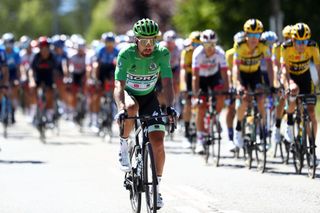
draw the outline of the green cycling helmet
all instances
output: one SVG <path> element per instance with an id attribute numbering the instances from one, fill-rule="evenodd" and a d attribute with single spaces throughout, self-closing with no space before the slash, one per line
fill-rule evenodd
<path id="1" fill-rule="evenodd" d="M 157 23 L 154 21 L 150 19 L 146 18 L 147 19 L 142 19 L 136 22 L 133 27 L 133 30 L 136 37 L 142 37 L 153 36 L 157 36 L 159 32 L 159 28 Z"/>

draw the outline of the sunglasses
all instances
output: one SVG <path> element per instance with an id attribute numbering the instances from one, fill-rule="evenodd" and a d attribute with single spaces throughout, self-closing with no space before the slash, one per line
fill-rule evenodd
<path id="1" fill-rule="evenodd" d="M 308 41 L 309 40 L 295 40 L 295 43 L 298 45 L 307 45 Z"/>
<path id="2" fill-rule="evenodd" d="M 198 47 L 200 44 L 201 43 L 192 42 L 191 46 L 192 45 L 194 47 Z"/>
<path id="3" fill-rule="evenodd" d="M 137 37 L 138 42 L 142 45 L 140 46 L 146 47 L 147 45 L 152 46 L 154 46 L 156 43 L 156 39 L 154 38 L 144 38 L 138 39 Z"/>
<path id="4" fill-rule="evenodd" d="M 248 33 L 247 36 L 249 38 L 255 38 L 259 39 L 261 35 L 260 33 Z"/>
<path id="5" fill-rule="evenodd" d="M 212 42 L 204 42 L 203 44 L 204 48 L 206 48 L 215 47 L 216 43 Z"/>

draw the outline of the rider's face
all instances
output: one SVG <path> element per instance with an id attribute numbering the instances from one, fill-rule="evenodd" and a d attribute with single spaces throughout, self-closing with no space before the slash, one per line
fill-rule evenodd
<path id="1" fill-rule="evenodd" d="M 156 41 L 155 37 L 145 37 L 143 38 L 136 38 L 136 41 L 138 48 L 139 53 L 143 56 L 146 57 L 151 55 L 154 49 L 155 43 L 156 45 Z"/>
<path id="2" fill-rule="evenodd" d="M 306 46 L 308 42 L 308 40 L 294 40 L 294 44 L 295 48 L 299 53 L 303 53 L 305 50 Z"/>

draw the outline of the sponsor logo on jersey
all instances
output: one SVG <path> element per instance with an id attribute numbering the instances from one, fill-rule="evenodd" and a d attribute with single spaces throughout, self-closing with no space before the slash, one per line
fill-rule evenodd
<path id="1" fill-rule="evenodd" d="M 157 69 L 158 67 L 156 63 L 151 63 L 149 67 L 149 69 L 153 71 Z"/>

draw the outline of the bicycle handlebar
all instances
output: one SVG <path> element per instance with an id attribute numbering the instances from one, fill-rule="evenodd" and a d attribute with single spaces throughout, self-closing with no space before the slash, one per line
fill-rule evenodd
<path id="1" fill-rule="evenodd" d="M 124 121 L 127 120 L 139 120 L 143 122 L 147 122 L 153 119 L 168 117 L 172 117 L 173 118 L 173 122 L 171 121 L 167 122 L 171 125 L 170 126 L 169 132 L 171 133 L 175 132 L 174 131 L 177 127 L 177 116 L 174 116 L 166 114 L 162 114 L 162 115 L 153 116 L 151 115 L 133 116 L 124 115 L 124 116 L 119 118 L 120 136 L 122 136 L 124 131 Z"/>

